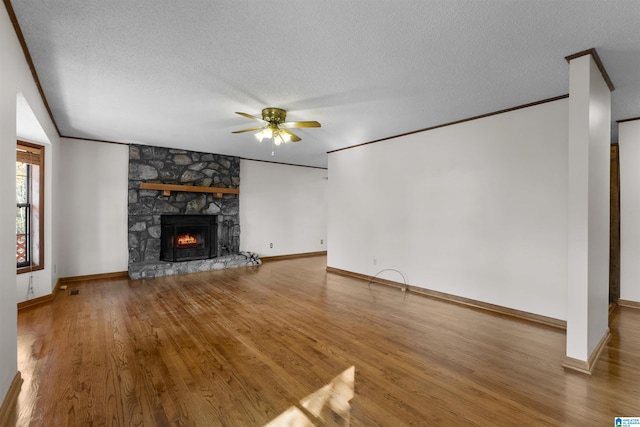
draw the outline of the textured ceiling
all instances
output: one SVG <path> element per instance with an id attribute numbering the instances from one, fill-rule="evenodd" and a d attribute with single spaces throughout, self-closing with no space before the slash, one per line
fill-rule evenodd
<path id="1" fill-rule="evenodd" d="M 480 115 L 569 93 L 567 56 L 595 47 L 616 89 L 612 95 L 612 121 L 640 116 L 640 0 L 519 1 L 489 0 L 400 1 L 396 0 L 251 1 L 67 0 L 12 0 L 11 2 L 59 131 L 63 136 L 154 145 L 241 156 L 245 158 L 313 166 L 326 166 L 328 151 Z M 251 127 L 256 123 L 233 113 L 239 111 L 259 116 L 262 107 L 286 108 L 289 120 L 318 120 L 323 128 L 296 130 L 303 141 L 274 148 L 266 141 L 259 144 L 250 133 L 232 135 L 231 131 Z"/>

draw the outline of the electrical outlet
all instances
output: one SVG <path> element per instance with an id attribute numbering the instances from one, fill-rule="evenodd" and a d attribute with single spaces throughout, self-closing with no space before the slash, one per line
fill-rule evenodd
<path id="1" fill-rule="evenodd" d="M 320 243 L 323 244 L 323 239 L 322 240 L 321 238 Z"/>
<path id="2" fill-rule="evenodd" d="M 270 248 L 273 248 L 273 243 L 270 243 Z"/>
<path id="3" fill-rule="evenodd" d="M 375 258 L 373 258 L 373 265 L 377 265 L 377 259 Z"/>

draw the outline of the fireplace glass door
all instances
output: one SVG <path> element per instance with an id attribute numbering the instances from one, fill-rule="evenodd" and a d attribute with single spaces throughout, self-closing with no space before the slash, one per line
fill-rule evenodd
<path id="1" fill-rule="evenodd" d="M 216 216 L 212 215 L 163 215 L 161 218 L 161 260 L 174 262 L 179 261 L 195 260 L 212 258 L 216 256 Z"/>

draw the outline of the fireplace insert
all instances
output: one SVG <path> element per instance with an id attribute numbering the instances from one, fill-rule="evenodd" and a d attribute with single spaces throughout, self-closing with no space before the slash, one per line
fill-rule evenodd
<path id="1" fill-rule="evenodd" d="M 167 261 L 173 262 L 213 258 L 217 256 L 217 215 L 161 215 L 161 243 L 160 260 Z"/>

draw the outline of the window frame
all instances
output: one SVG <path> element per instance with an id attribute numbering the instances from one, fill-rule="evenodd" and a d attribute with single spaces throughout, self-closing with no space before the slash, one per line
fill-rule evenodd
<path id="1" fill-rule="evenodd" d="M 32 222 L 31 213 L 32 198 L 31 191 L 31 187 L 30 183 L 32 178 L 32 163 L 22 162 L 25 166 L 25 175 L 26 187 L 25 192 L 26 198 L 25 202 L 21 203 L 17 201 L 17 209 L 24 209 L 25 212 L 24 217 L 24 232 L 25 242 L 24 244 L 26 253 L 25 257 L 27 261 L 17 263 L 17 269 L 31 266 L 32 255 L 31 250 L 32 245 L 31 242 L 32 234 L 31 220 Z M 16 182 L 18 175 L 16 172 Z"/>
<path id="2" fill-rule="evenodd" d="M 33 207 L 37 202 L 32 198 L 33 194 L 29 194 L 29 203 L 30 207 L 29 212 L 29 239 L 33 239 L 34 231 L 35 226 L 38 229 L 37 242 L 39 248 L 38 259 L 34 260 L 32 251 L 30 254 L 29 265 L 19 267 L 16 263 L 16 270 L 17 274 L 21 274 L 44 269 L 45 264 L 44 231 L 44 218 L 45 212 L 44 207 L 45 189 L 44 184 L 45 166 L 44 164 L 45 150 L 44 146 L 18 140 L 16 146 L 16 163 L 20 156 L 19 151 L 27 152 L 20 161 L 26 162 L 22 159 L 30 159 L 28 163 L 39 167 L 38 192 L 37 209 L 39 214 L 37 222 L 33 220 L 34 211 Z M 31 172 L 30 180 L 34 179 Z"/>

